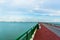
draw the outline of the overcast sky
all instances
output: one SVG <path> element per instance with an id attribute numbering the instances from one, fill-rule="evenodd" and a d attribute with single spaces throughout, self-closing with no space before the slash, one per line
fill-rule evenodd
<path id="1" fill-rule="evenodd" d="M 34 22 L 38 21 L 43 22 L 60 22 L 60 0 L 0 0 L 0 21 L 28 21 L 26 22 L 30 21 Z"/>

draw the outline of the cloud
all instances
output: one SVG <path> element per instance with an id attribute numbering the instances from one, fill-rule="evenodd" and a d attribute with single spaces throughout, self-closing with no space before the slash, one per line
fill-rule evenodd
<path id="1" fill-rule="evenodd" d="M 4 21 L 11 22 L 16 21 L 14 22 L 25 21 L 24 18 L 24 17 L 19 16 L 21 17 L 17 16 L 3 16 L 5 17 L 0 17 L 0 21 Z"/>
<path id="2" fill-rule="evenodd" d="M 60 19 L 56 17 L 52 17 L 48 16 L 50 17 L 46 16 L 28 16 L 24 15 L 20 16 L 16 15 L 6 15 L 8 16 L 4 16 L 0 17 L 0 21 L 12 22 L 59 22 L 60 20 Z M 28 21 L 28 20 L 29 20 L 30 21 Z"/>
<path id="3" fill-rule="evenodd" d="M 6 2 L 8 6 L 6 7 L 10 7 L 9 6 L 13 8 L 16 7 L 21 8 L 25 8 L 28 9 L 26 8 L 30 9 L 28 8 L 32 9 L 36 6 L 38 5 L 42 5 L 44 2 L 44 0 L 10 0 Z"/>
<path id="4" fill-rule="evenodd" d="M 11 15 L 10 16 L 6 16 L 0 17 L 0 21 L 10 22 L 37 22 L 38 20 L 38 18 L 37 20 L 35 16 L 35 18 L 30 16 L 31 17 L 25 16 L 17 16 L 13 15 L 15 16 Z M 28 21 L 28 20 L 29 20 L 30 21 Z"/>
<path id="5" fill-rule="evenodd" d="M 6 2 L 6 0 L 0 0 L 0 4 L 2 4 Z"/>
<path id="6" fill-rule="evenodd" d="M 60 1 L 59 3 L 60 0 L 48 0 L 46 1 L 45 1 L 43 5 L 40 7 L 44 8 L 48 8 L 56 10 L 60 10 Z"/>
<path id="7" fill-rule="evenodd" d="M 53 19 L 52 22 L 60 22 L 60 19 Z"/>
<path id="8" fill-rule="evenodd" d="M 43 21 L 48 22 L 49 21 L 53 21 L 57 19 L 58 19 L 59 22 L 59 18 L 55 16 L 59 16 L 60 18 L 60 8 L 59 10 L 55 10 L 58 8 L 55 6 L 56 9 L 52 8 L 55 7 L 52 5 L 58 4 L 59 6 L 60 2 L 59 5 L 57 2 L 59 1 L 57 0 L 58 1 L 54 0 L 56 1 L 52 0 L 0 0 L 0 15 L 3 15 L 1 16 L 0 17 L 0 21 L 37 21 L 35 22 L 39 21 Z M 52 2 L 52 3 L 51 4 L 51 2 Z M 55 19 L 55 17 L 56 17 L 56 18 Z"/>
<path id="9" fill-rule="evenodd" d="M 37 13 L 39 13 L 42 15 L 54 16 L 60 16 L 60 10 L 49 9 L 45 9 L 38 7 L 32 10 L 33 11 Z M 42 12 L 43 13 L 41 13 L 41 12 Z"/>
<path id="10" fill-rule="evenodd" d="M 25 7 L 32 6 L 34 4 L 34 0 L 10 0 L 9 4 L 11 5 L 9 6 L 16 7 L 14 6 Z"/>

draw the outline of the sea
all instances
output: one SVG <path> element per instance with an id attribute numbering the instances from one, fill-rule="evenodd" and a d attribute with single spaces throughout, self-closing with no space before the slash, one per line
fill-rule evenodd
<path id="1" fill-rule="evenodd" d="M 15 40 L 24 33 L 28 30 L 33 27 L 35 27 L 35 25 L 39 22 L 0 22 L 0 40 Z"/>

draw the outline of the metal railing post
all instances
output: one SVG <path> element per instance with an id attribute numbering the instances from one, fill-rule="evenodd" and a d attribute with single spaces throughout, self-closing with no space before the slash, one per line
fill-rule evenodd
<path id="1" fill-rule="evenodd" d="M 28 40 L 28 31 L 26 34 L 26 40 Z"/>

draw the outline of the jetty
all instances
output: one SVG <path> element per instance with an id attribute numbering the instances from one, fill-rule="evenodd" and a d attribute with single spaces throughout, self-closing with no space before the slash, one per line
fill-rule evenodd
<path id="1" fill-rule="evenodd" d="M 37 30 L 33 40 L 60 40 L 60 28 L 58 28 L 51 24 L 47 24 L 46 22 L 46 24 L 42 23 L 38 23 L 41 25 L 38 25 L 42 28 Z"/>
<path id="2" fill-rule="evenodd" d="M 17 40 L 60 40 L 60 26 L 57 26 L 53 24 L 47 23 L 38 23 L 36 26 L 30 29 L 19 37 L 18 36 Z"/>

